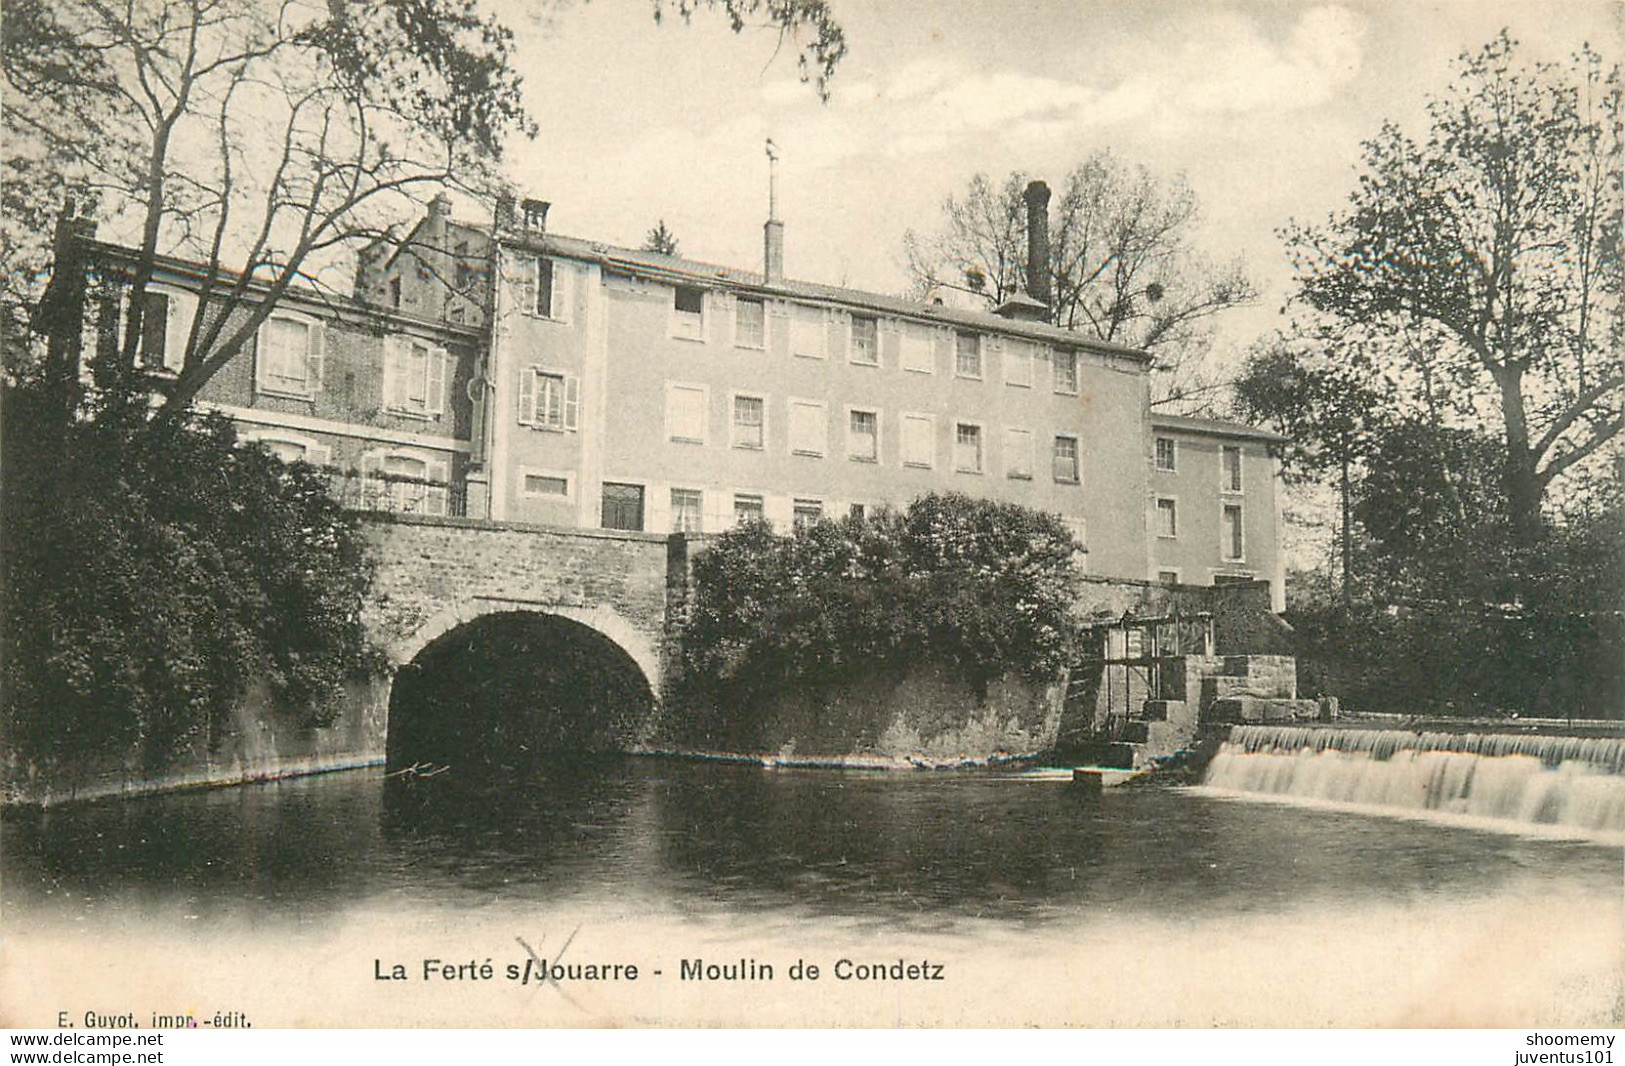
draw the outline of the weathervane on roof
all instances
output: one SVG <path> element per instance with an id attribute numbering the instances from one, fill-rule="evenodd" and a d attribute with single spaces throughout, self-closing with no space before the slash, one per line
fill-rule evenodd
<path id="1" fill-rule="evenodd" d="M 776 164 L 778 160 L 778 151 L 772 139 L 768 138 L 765 143 L 765 149 L 769 162 L 769 220 L 776 220 Z"/>

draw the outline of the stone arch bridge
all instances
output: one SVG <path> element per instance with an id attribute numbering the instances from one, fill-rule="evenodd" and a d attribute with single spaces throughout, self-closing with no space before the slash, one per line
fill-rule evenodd
<path id="1" fill-rule="evenodd" d="M 438 637 L 487 615 L 519 612 L 551 615 L 576 622 L 607 638 L 638 666 L 657 699 L 672 669 L 668 660 L 668 600 L 674 591 L 680 596 L 686 582 L 687 544 L 681 537 L 622 531 L 550 528 L 487 521 L 389 515 L 371 517 L 368 524 L 376 571 L 364 622 L 395 668 L 407 664 Z"/>
<path id="2" fill-rule="evenodd" d="M 455 671 L 440 650 L 507 626 L 510 634 L 527 624 L 547 619 L 552 634 L 573 637 L 562 643 L 590 645 L 607 670 L 647 686 L 648 709 L 642 725 L 650 725 L 675 671 L 674 639 L 669 623 L 670 605 L 681 601 L 686 585 L 690 544 L 683 536 L 603 530 L 553 528 L 480 520 L 376 514 L 365 518 L 375 571 L 362 622 L 388 658 L 389 670 L 358 699 L 359 709 L 334 740 L 368 762 L 388 751 L 391 763 L 401 754 L 392 748 L 400 723 L 392 723 L 414 687 Z"/>

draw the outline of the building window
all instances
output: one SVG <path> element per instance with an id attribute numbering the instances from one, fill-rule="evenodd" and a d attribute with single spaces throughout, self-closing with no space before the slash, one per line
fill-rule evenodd
<path id="1" fill-rule="evenodd" d="M 323 466 L 328 463 L 330 455 L 329 449 L 307 438 L 288 436 L 276 436 L 253 434 L 239 438 L 244 445 L 257 445 L 285 464 L 305 462 L 315 466 Z"/>
<path id="2" fill-rule="evenodd" d="M 143 314 L 138 358 L 141 366 L 148 370 L 160 370 L 178 373 L 183 367 L 194 314 L 195 296 L 189 293 L 159 291 L 149 288 L 142 294 Z"/>
<path id="3" fill-rule="evenodd" d="M 966 332 L 956 333 L 956 375 L 960 377 L 978 379 L 982 377 L 982 362 L 981 339 L 978 334 Z"/>
<path id="4" fill-rule="evenodd" d="M 474 268 L 468 260 L 469 250 L 468 241 L 457 242 L 452 253 L 456 259 L 455 272 L 455 288 L 460 293 L 466 293 L 469 289 L 474 278 Z"/>
<path id="5" fill-rule="evenodd" d="M 672 532 L 702 533 L 703 517 L 703 496 L 701 490 L 674 488 L 670 490 Z"/>
<path id="6" fill-rule="evenodd" d="M 1242 449 L 1238 446 L 1223 446 L 1221 452 L 1221 482 L 1223 491 L 1229 493 L 1238 493 L 1242 491 Z"/>
<path id="7" fill-rule="evenodd" d="M 735 342 L 737 346 L 759 349 L 766 347 L 766 326 L 765 303 L 760 299 L 741 297 L 736 300 Z"/>
<path id="8" fill-rule="evenodd" d="M 903 415 L 902 420 L 901 445 L 903 466 L 929 468 L 934 466 L 934 418 L 926 415 Z"/>
<path id="9" fill-rule="evenodd" d="M 521 372 L 519 404 L 519 423 L 537 429 L 557 432 L 574 431 L 578 428 L 579 390 L 576 378 L 532 367 Z"/>
<path id="10" fill-rule="evenodd" d="M 257 377 L 260 391 L 309 399 L 320 386 L 325 338 L 325 331 L 321 323 L 308 319 L 274 315 L 263 324 L 258 335 Z"/>
<path id="11" fill-rule="evenodd" d="M 605 529 L 639 531 L 644 530 L 644 490 L 641 485 L 604 482 L 602 489 L 602 509 L 601 526 Z"/>
<path id="12" fill-rule="evenodd" d="M 981 426 L 974 424 L 960 423 L 956 425 L 955 442 L 955 466 L 957 471 L 969 473 L 981 473 L 983 468 L 982 431 Z"/>
<path id="13" fill-rule="evenodd" d="M 703 444 L 706 440 L 707 390 L 701 386 L 668 384 L 666 396 L 666 423 L 669 440 L 678 442 Z"/>
<path id="14" fill-rule="evenodd" d="M 1004 380 L 1007 385 L 1019 387 L 1031 387 L 1032 379 L 1033 345 L 1029 341 L 1012 339 L 1006 340 L 1003 346 Z"/>
<path id="15" fill-rule="evenodd" d="M 850 362 L 867 365 L 879 365 L 878 331 L 878 321 L 875 317 L 861 316 L 852 316 Z"/>
<path id="16" fill-rule="evenodd" d="M 1077 361 L 1077 352 L 1072 349 L 1059 348 L 1054 350 L 1052 363 L 1053 369 L 1053 391 L 1065 394 L 1076 394 L 1078 390 Z"/>
<path id="17" fill-rule="evenodd" d="M 1241 561 L 1244 557 L 1244 550 L 1242 508 L 1240 504 L 1228 504 L 1223 507 L 1223 530 L 1225 558 L 1228 561 Z"/>
<path id="18" fill-rule="evenodd" d="M 564 283 L 568 273 L 552 261 L 544 257 L 531 257 L 520 260 L 520 274 L 517 304 L 524 313 L 563 322 L 568 318 L 568 295 Z"/>
<path id="19" fill-rule="evenodd" d="M 362 506 L 368 509 L 410 514 L 445 515 L 448 509 L 448 464 L 442 460 L 431 460 L 421 456 L 401 453 L 374 453 L 363 458 Z"/>
<path id="20" fill-rule="evenodd" d="M 734 516 L 736 524 L 765 521 L 765 510 L 762 496 L 757 494 L 735 494 L 733 504 Z"/>
<path id="21" fill-rule="evenodd" d="M 732 406 L 732 447 L 761 450 L 764 446 L 765 401 L 761 396 L 734 395 Z"/>
<path id="22" fill-rule="evenodd" d="M 1033 476 L 1033 433 L 1025 429 L 1012 428 L 1006 429 L 1004 444 L 1006 476 L 1013 479 L 1030 480 Z"/>
<path id="23" fill-rule="evenodd" d="M 1074 484 L 1080 482 L 1078 442 L 1075 436 L 1059 435 L 1054 438 L 1052 465 L 1053 478 L 1056 482 Z"/>
<path id="24" fill-rule="evenodd" d="M 692 286 L 675 286 L 674 291 L 673 336 L 702 341 L 704 335 L 704 315 L 705 295 L 703 289 Z"/>
<path id="25" fill-rule="evenodd" d="M 1155 470 L 1166 472 L 1175 472 L 1177 463 L 1177 447 L 1174 439 L 1165 437 L 1157 437 L 1155 443 Z"/>
<path id="26" fill-rule="evenodd" d="M 860 502 L 856 502 L 849 505 L 848 513 L 849 517 L 860 522 L 865 520 L 867 516 L 867 509 L 865 504 Z"/>
<path id="27" fill-rule="evenodd" d="M 798 531 L 808 529 L 823 519 L 823 505 L 821 501 L 810 499 L 794 499 L 793 504 L 793 528 Z"/>
<path id="28" fill-rule="evenodd" d="M 447 366 L 447 354 L 445 349 L 432 346 L 423 341 L 405 337 L 390 337 L 385 340 L 383 384 L 385 408 L 391 412 L 423 418 L 438 416 L 444 412 Z"/>
<path id="29" fill-rule="evenodd" d="M 853 461 L 868 462 L 876 462 L 878 458 L 878 412 L 870 410 L 855 410 L 849 410 L 848 437 L 848 455 Z"/>
<path id="30" fill-rule="evenodd" d="M 827 341 L 824 315 L 821 309 L 794 304 L 790 309 L 790 341 L 793 355 L 811 358 L 823 358 Z"/>
<path id="31" fill-rule="evenodd" d="M 1177 507 L 1176 501 L 1171 498 L 1157 498 L 1156 503 L 1156 526 L 1157 536 L 1163 538 L 1175 538 L 1178 534 Z"/>
<path id="32" fill-rule="evenodd" d="M 306 445 L 290 441 L 265 439 L 258 442 L 277 459 L 286 464 L 306 461 L 309 450 Z"/>
<path id="33" fill-rule="evenodd" d="M 794 455 L 821 456 L 825 454 L 827 443 L 827 419 L 825 405 L 819 402 L 791 400 L 789 407 L 789 429 L 790 449 Z"/>
<path id="34" fill-rule="evenodd" d="M 901 359 L 904 370 L 922 373 L 932 373 L 935 360 L 935 345 L 932 333 L 920 326 L 903 323 L 901 341 Z"/>
<path id="35" fill-rule="evenodd" d="M 1176 585 L 1180 583 L 1180 575 L 1178 570 L 1159 570 L 1157 576 L 1158 583 L 1166 585 Z"/>
<path id="36" fill-rule="evenodd" d="M 543 474 L 525 474 L 524 479 L 524 493 L 528 496 L 562 500 L 569 499 L 569 481 L 566 476 Z"/>
<path id="37" fill-rule="evenodd" d="M 403 307 L 403 289 L 402 278 L 398 275 L 389 280 L 389 292 L 390 306 L 397 311 Z"/>

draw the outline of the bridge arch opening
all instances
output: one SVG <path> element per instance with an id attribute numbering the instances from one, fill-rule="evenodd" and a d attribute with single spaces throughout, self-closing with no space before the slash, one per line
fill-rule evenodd
<path id="1" fill-rule="evenodd" d="M 625 647 L 590 625 L 557 614 L 514 609 L 486 614 L 453 625 L 432 638 L 398 669 L 390 693 L 385 760 L 390 770 L 419 765 L 502 768 L 524 766 L 547 756 L 614 753 L 631 748 L 652 716 L 656 697 L 645 669 Z"/>

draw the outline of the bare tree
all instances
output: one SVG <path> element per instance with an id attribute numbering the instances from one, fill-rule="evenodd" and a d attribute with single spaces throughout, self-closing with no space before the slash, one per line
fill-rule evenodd
<path id="1" fill-rule="evenodd" d="M 116 363 L 127 383 L 141 344 L 147 290 L 162 255 L 175 255 L 204 264 L 197 307 L 180 368 L 155 419 L 178 418 L 212 376 L 241 352 L 291 287 L 340 292 L 324 280 L 347 249 L 378 240 L 400 243 L 399 223 L 415 216 L 430 192 L 451 188 L 484 197 L 498 184 L 494 169 L 506 138 L 536 130 L 523 108 L 510 31 L 461 0 L 16 0 L 4 20 L 6 186 L 22 181 L 36 222 L 62 187 L 78 188 L 100 205 L 102 219 L 133 246 Z M 686 18 L 699 7 L 721 8 L 738 29 L 758 17 L 799 38 L 810 27 L 816 35 L 799 53 L 804 77 L 822 89 L 845 45 L 821 0 L 683 0 L 670 6 Z M 0 253 L 22 247 L 17 227 L 8 225 Z"/>
<path id="2" fill-rule="evenodd" d="M 1254 301 L 1257 292 L 1239 263 L 1214 265 L 1193 249 L 1192 240 L 1199 213 L 1197 198 L 1181 178 L 1164 181 L 1143 167 L 1126 165 L 1107 152 L 1096 152 L 1070 172 L 1050 213 L 1051 322 L 1105 341 L 1143 349 L 1156 357 L 1153 404 L 1191 405 L 1217 386 L 1200 365 L 1211 340 L 1211 320 L 1218 312 Z M 943 206 L 944 228 L 936 234 L 907 233 L 905 240 L 908 269 L 920 291 L 941 285 L 979 292 L 993 307 L 1026 287 L 1025 173 L 1013 173 L 998 187 L 985 175 L 974 176 L 962 197 L 948 197 Z"/>

